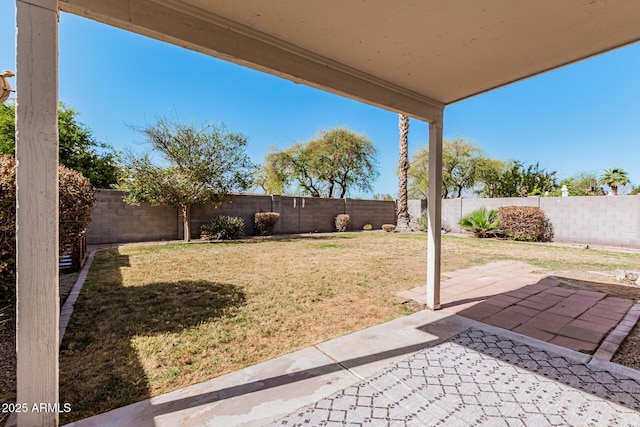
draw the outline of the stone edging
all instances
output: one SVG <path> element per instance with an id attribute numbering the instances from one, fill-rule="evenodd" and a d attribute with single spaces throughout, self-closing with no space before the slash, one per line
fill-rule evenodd
<path id="1" fill-rule="evenodd" d="M 636 304 L 630 308 L 623 319 L 614 330 L 610 332 L 594 354 L 594 358 L 602 361 L 609 362 L 617 351 L 624 340 L 636 324 L 640 316 L 640 302 L 636 302 Z"/>

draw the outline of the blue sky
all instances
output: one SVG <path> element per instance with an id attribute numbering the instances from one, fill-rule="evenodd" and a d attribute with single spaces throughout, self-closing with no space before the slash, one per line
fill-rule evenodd
<path id="1" fill-rule="evenodd" d="M 346 126 L 369 137 L 378 151 L 380 176 L 374 186 L 374 193 L 397 194 L 396 166 L 398 159 L 397 114 L 363 104 L 213 58 L 74 16 L 61 13 L 59 40 L 59 98 L 81 113 L 79 120 L 89 127 L 97 139 L 121 150 L 145 151 L 143 137 L 132 128 L 152 123 L 158 116 L 174 116 L 180 120 L 200 124 L 211 121 L 223 122 L 231 131 L 244 133 L 249 139 L 248 152 L 254 162 L 261 163 L 269 146 L 285 148 L 295 143 L 308 141 L 321 130 L 337 126 Z M 447 106 L 445 113 L 444 138 L 465 138 L 479 145 L 488 156 L 504 160 L 515 159 L 558 171 L 559 179 L 584 171 L 600 174 L 607 168 L 623 167 L 635 185 L 640 184 L 640 44 L 636 44 Z M 0 70 L 15 70 L 14 14 L 0 11 Z M 411 119 L 410 146 L 412 150 L 428 142 L 428 124 Z M 354 192 L 351 196 L 371 196 Z"/>

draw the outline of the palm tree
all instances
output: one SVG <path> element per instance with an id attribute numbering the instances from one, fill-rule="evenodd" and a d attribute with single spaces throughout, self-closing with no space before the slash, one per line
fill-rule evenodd
<path id="1" fill-rule="evenodd" d="M 409 167 L 408 152 L 408 142 L 409 120 L 408 116 L 400 114 L 398 123 L 400 136 L 399 145 L 399 180 L 398 203 L 397 224 L 396 231 L 412 231 L 409 223 L 410 217 L 408 211 L 408 171 Z"/>
<path id="2" fill-rule="evenodd" d="M 627 175 L 627 172 L 620 168 L 612 168 L 607 170 L 599 177 L 599 185 L 608 185 L 611 189 L 612 195 L 617 195 L 618 187 L 628 184 L 630 182 Z"/>

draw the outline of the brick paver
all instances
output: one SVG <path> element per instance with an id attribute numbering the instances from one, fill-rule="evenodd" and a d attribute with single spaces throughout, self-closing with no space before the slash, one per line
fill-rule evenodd
<path id="1" fill-rule="evenodd" d="M 600 292 L 582 289 L 570 289 L 562 287 L 560 280 L 553 277 L 533 274 L 534 267 L 525 263 L 510 261 L 502 261 L 445 274 L 452 279 L 443 281 L 441 291 L 443 308 L 469 318 L 583 352 L 593 353 L 608 335 L 623 319 L 635 302 L 610 296 Z M 411 295 L 417 295 L 416 300 L 426 300 L 424 287 L 411 289 Z M 618 334 L 628 333 L 634 325 L 623 325 Z M 613 338 L 609 348 L 618 340 Z"/>

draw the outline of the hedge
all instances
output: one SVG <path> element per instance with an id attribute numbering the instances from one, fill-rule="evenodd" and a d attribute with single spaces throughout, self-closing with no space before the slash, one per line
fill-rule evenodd
<path id="1" fill-rule="evenodd" d="M 15 183 L 16 173 L 15 167 L 16 163 L 14 156 L 0 154 L 0 292 L 0 303 L 12 302 L 15 295 L 15 253 L 16 247 L 15 232 L 16 210 L 16 187 Z M 91 215 L 95 206 L 94 189 L 87 178 L 80 173 L 59 165 L 59 247 L 60 255 L 64 252 L 65 245 L 76 241 L 78 237 L 85 231 L 91 219 Z"/>

